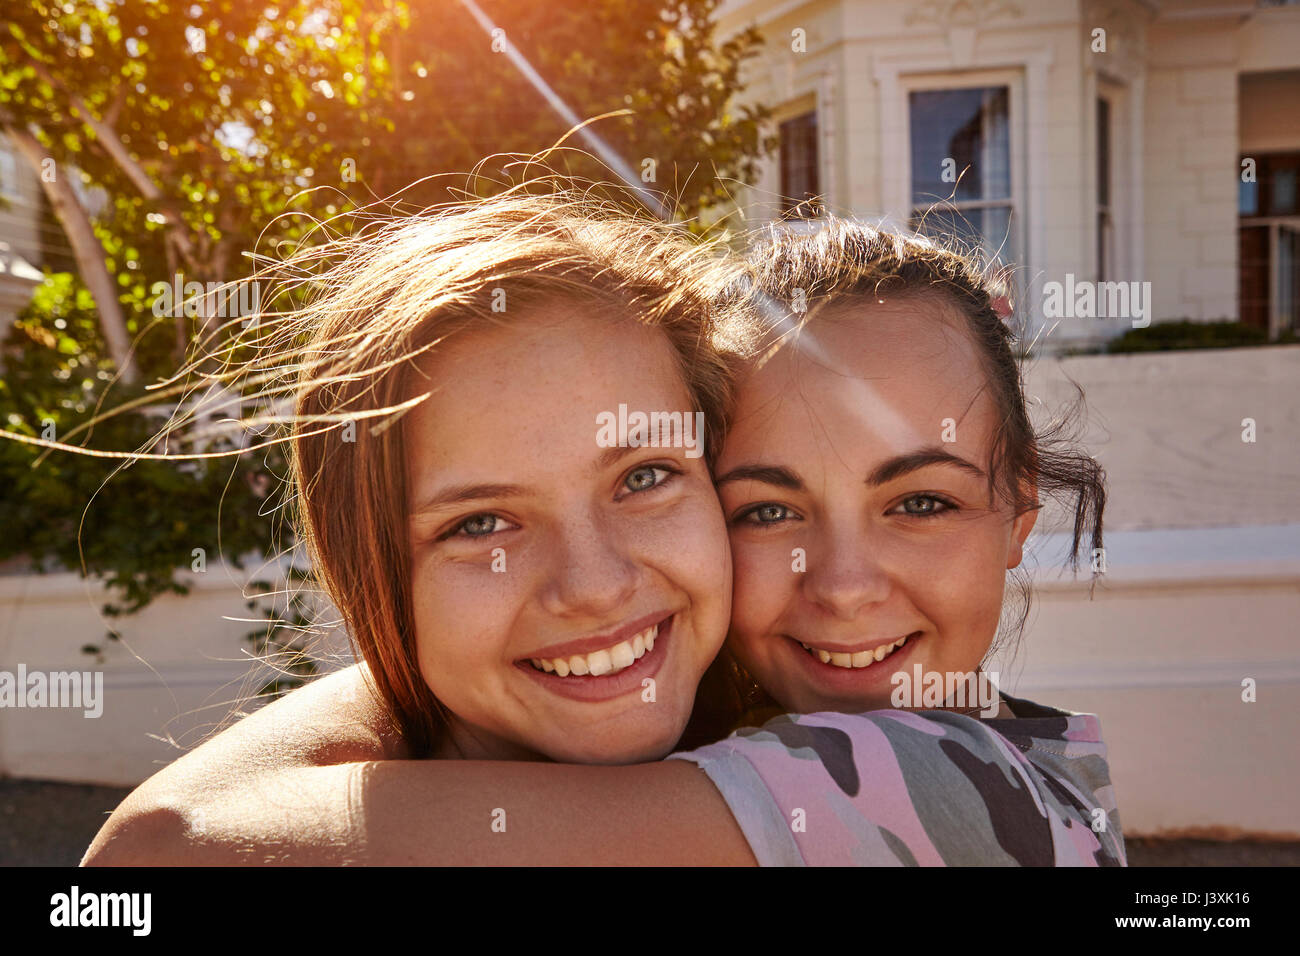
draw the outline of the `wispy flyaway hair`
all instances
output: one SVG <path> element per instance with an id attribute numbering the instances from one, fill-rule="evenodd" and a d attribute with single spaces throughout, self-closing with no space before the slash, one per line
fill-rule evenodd
<path id="1" fill-rule="evenodd" d="M 314 281 L 322 290 L 293 319 L 292 333 L 301 336 L 302 361 L 295 394 L 292 469 L 300 527 L 319 579 L 341 611 L 358 653 L 368 662 L 382 693 L 414 755 L 430 752 L 443 726 L 438 706 L 419 672 L 413 631 L 404 443 L 399 416 L 432 388 L 455 388 L 455 382 L 426 382 L 413 372 L 413 359 L 466 328 L 485 322 L 525 321 L 531 306 L 558 300 L 611 305 L 633 320 L 660 328 L 675 349 L 682 378 L 697 408 L 706 414 L 706 456 L 711 463 L 722 438 L 729 395 L 727 366 L 710 347 L 710 311 L 725 265 L 704 246 L 671 227 L 579 196 L 512 194 L 428 216 L 396 221 L 342 243 L 340 262 Z M 343 441 L 341 429 L 353 424 L 355 441 Z"/>
<path id="2" fill-rule="evenodd" d="M 673 347 L 678 371 L 696 410 L 705 414 L 705 459 L 712 464 L 724 435 L 731 380 L 729 366 L 711 345 L 719 290 L 732 282 L 741 264 L 677 227 L 663 223 L 604 183 L 599 190 L 548 173 L 487 198 L 468 198 L 408 216 L 368 209 L 315 226 L 294 252 L 262 259 L 250 282 L 259 283 L 260 311 L 211 328 L 189 364 L 140 400 L 121 404 L 98 418 L 146 405 L 171 417 L 152 444 L 132 454 L 33 440 L 52 448 L 121 459 L 167 459 L 202 468 L 205 461 L 255 453 L 288 458 L 282 513 L 291 518 L 295 545 L 311 558 L 311 576 L 337 609 L 357 657 L 368 664 L 379 694 L 414 757 L 431 753 L 447 724 L 418 667 L 412 612 L 404 415 L 435 390 L 456 388 L 454 370 L 445 381 L 431 381 L 415 368 L 419 359 L 466 329 L 528 321 L 538 307 L 562 303 L 659 329 Z"/>

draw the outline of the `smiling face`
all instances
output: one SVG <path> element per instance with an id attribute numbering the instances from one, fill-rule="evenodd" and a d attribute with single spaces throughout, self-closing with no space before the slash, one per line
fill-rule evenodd
<path id="1" fill-rule="evenodd" d="M 645 412 L 694 410 L 666 335 L 597 304 L 570 303 L 531 308 L 525 320 L 459 334 L 421 362 L 415 388 L 434 392 L 404 420 L 411 516 L 412 600 L 421 674 L 450 715 L 452 752 L 479 759 L 521 759 L 539 755 L 567 762 L 624 763 L 660 758 L 673 747 L 688 721 L 697 684 L 724 639 L 730 605 L 731 567 L 724 522 L 705 461 L 689 447 L 602 447 L 597 416 L 624 406 Z"/>
<path id="2" fill-rule="evenodd" d="M 976 351 L 956 312 L 933 296 L 889 300 L 845 300 L 825 310 L 791 343 L 741 381 L 735 416 L 717 467 L 719 491 L 730 528 L 735 577 L 731 648 L 757 680 L 784 708 L 798 712 L 889 708 L 894 672 L 970 672 L 977 668 L 997 632 L 1007 569 L 1016 567 L 1036 512 L 1016 516 L 990 488 L 987 472 L 997 414 Z"/>

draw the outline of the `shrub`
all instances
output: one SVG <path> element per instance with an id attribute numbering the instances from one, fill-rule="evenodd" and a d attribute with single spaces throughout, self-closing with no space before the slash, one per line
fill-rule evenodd
<path id="1" fill-rule="evenodd" d="M 193 569 L 196 549 L 202 549 L 205 565 L 223 558 L 240 568 L 242 556 L 278 554 L 279 521 L 268 498 L 286 467 L 276 451 L 193 462 L 137 461 L 121 469 L 122 460 L 46 450 L 13 440 L 0 440 L 0 560 L 27 559 L 37 573 L 61 567 L 103 579 L 113 598 L 101 610 L 110 618 L 135 613 L 163 593 L 187 594 L 189 587 L 176 573 Z M 11 432 L 78 444 L 88 436 L 73 429 L 95 416 L 101 402 L 113 407 L 133 397 L 132 391 L 116 386 L 105 400 L 113 368 L 105 358 L 91 296 L 70 274 L 51 274 L 19 317 L 3 342 L 4 377 L 0 384 L 0 424 Z M 134 411 L 108 417 L 89 432 L 93 448 L 131 451 L 144 447 L 164 423 L 157 415 Z M 289 643 L 267 626 L 247 636 L 258 649 L 284 651 Z M 253 582 L 254 603 L 272 589 L 269 582 Z M 287 609 L 289 625 L 305 624 L 296 605 Z M 89 640 L 82 650 L 98 654 L 102 648 Z M 285 620 L 265 607 L 261 607 L 268 620 Z"/>
<path id="2" fill-rule="evenodd" d="M 1270 345 L 1266 331 L 1234 321 L 1199 322 L 1188 320 L 1155 322 L 1146 328 L 1130 329 L 1107 344 L 1106 351 L 1113 354 L 1186 349 L 1225 348 Z M 1297 341 L 1295 333 L 1288 330 L 1272 344 L 1285 344 Z"/>

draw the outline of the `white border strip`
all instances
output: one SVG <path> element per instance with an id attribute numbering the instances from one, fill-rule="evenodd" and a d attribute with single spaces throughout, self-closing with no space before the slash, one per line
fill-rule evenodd
<path id="1" fill-rule="evenodd" d="M 1180 529 L 1155 529 L 1111 532 L 1104 535 L 1105 572 L 1098 577 L 1098 588 L 1245 582 L 1251 585 L 1300 582 L 1300 524 Z M 1087 589 L 1091 584 L 1091 552 L 1081 554 L 1078 576 L 1065 569 L 1070 540 L 1066 533 L 1030 537 L 1024 566 L 1036 588 L 1043 591 Z"/>

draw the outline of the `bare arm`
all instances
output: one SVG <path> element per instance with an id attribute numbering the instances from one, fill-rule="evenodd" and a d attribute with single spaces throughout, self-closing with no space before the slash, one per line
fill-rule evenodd
<path id="1" fill-rule="evenodd" d="M 227 798 L 236 787 L 292 770 L 362 761 L 405 758 L 405 748 L 368 683 L 366 666 L 356 665 L 318 679 L 247 716 L 178 759 L 144 782 L 118 807 L 92 843 L 82 863 L 140 863 L 136 855 L 155 842 L 148 833 L 162 834 L 183 817 L 202 816 L 203 808 Z"/>
<path id="2" fill-rule="evenodd" d="M 527 762 L 387 761 L 292 769 L 258 777 L 227 792 L 188 807 L 155 806 L 123 824 L 116 851 L 91 849 L 86 864 L 209 865 L 256 864 L 332 865 L 347 864 L 416 865 L 755 865 L 755 858 L 720 794 L 696 766 L 678 760 L 616 768 Z"/>
<path id="3" fill-rule="evenodd" d="M 756 861 L 720 793 L 696 766 L 677 760 L 618 768 L 540 763 L 407 760 L 355 667 L 322 679 L 253 714 L 161 771 L 128 797 L 97 836 L 84 859 L 84 865 L 361 864 L 458 864 L 753 865 Z"/>

